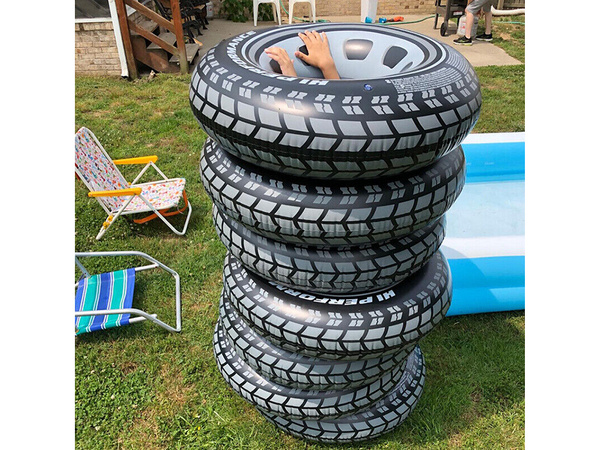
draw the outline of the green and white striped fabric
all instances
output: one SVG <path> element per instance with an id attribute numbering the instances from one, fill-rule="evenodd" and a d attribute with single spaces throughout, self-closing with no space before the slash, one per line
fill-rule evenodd
<path id="1" fill-rule="evenodd" d="M 75 311 L 91 311 L 124 309 L 131 308 L 135 283 L 135 269 L 126 269 L 119 271 L 101 274 L 79 279 L 75 300 Z M 129 324 L 130 314 L 111 314 L 111 315 L 75 317 L 76 335 L 84 333 Z"/>

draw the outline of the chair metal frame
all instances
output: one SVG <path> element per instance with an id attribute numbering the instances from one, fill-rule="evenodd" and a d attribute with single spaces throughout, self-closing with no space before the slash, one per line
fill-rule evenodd
<path id="1" fill-rule="evenodd" d="M 77 266 L 86 278 L 90 278 L 92 276 L 79 259 L 90 257 L 121 256 L 138 256 L 150 262 L 152 264 L 135 267 L 136 273 L 142 271 L 158 268 L 165 270 L 173 276 L 175 280 L 175 286 L 176 326 L 173 327 L 158 319 L 157 314 L 150 314 L 138 308 L 112 309 L 107 310 L 85 311 L 75 312 L 75 317 L 86 316 L 99 316 L 121 314 L 128 314 L 137 316 L 130 319 L 129 324 L 148 320 L 171 332 L 181 332 L 181 309 L 180 278 L 178 273 L 154 258 L 142 252 L 136 251 L 105 251 L 101 252 L 75 252 L 75 262 Z M 75 283 L 76 288 L 78 283 Z"/>

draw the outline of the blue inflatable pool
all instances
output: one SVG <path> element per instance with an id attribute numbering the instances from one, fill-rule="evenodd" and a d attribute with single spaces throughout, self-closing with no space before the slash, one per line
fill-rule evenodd
<path id="1" fill-rule="evenodd" d="M 442 250 L 449 261 L 452 273 L 454 287 L 452 304 L 447 316 L 504 311 L 525 310 L 525 267 L 524 220 L 525 154 L 524 133 L 494 133 L 490 134 L 472 134 L 462 143 L 468 165 L 466 183 L 461 195 L 447 214 L 447 231 Z"/>

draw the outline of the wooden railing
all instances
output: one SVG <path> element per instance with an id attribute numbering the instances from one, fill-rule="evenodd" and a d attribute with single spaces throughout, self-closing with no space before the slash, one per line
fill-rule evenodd
<path id="1" fill-rule="evenodd" d="M 131 41 L 131 30 L 159 46 L 170 54 L 179 56 L 179 60 L 180 70 L 182 74 L 188 74 L 188 64 L 180 8 L 179 0 L 170 0 L 171 12 L 174 21 L 169 21 L 154 11 L 135 0 L 115 0 L 118 16 L 129 72 L 131 78 L 137 78 L 138 76 L 134 53 Z M 128 18 L 125 5 L 127 5 L 134 9 L 147 18 L 173 33 L 176 37 L 177 47 L 166 42 L 153 33 L 140 26 Z"/>

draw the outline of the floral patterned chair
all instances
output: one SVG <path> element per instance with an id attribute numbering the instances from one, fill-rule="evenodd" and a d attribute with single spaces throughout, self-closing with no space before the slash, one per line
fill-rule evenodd
<path id="1" fill-rule="evenodd" d="M 96 198 L 108 215 L 95 239 L 100 240 L 118 216 L 141 213 L 152 213 L 146 217 L 133 220 L 137 223 L 143 223 L 159 217 L 175 234 L 184 235 L 187 230 L 192 209 L 185 192 L 186 179 L 180 178 L 169 179 L 154 163 L 158 160 L 158 156 L 148 156 L 116 160 L 112 160 L 92 132 L 83 126 L 77 132 L 75 136 L 75 171 L 78 176 L 88 188 L 90 197 Z M 127 164 L 146 164 L 132 183 L 128 183 L 116 166 Z M 182 213 L 189 208 L 183 229 L 179 232 L 165 217 Z M 159 181 L 136 184 L 149 167 L 153 167 L 163 179 Z M 185 206 L 179 209 L 179 204 L 182 199 Z"/>

